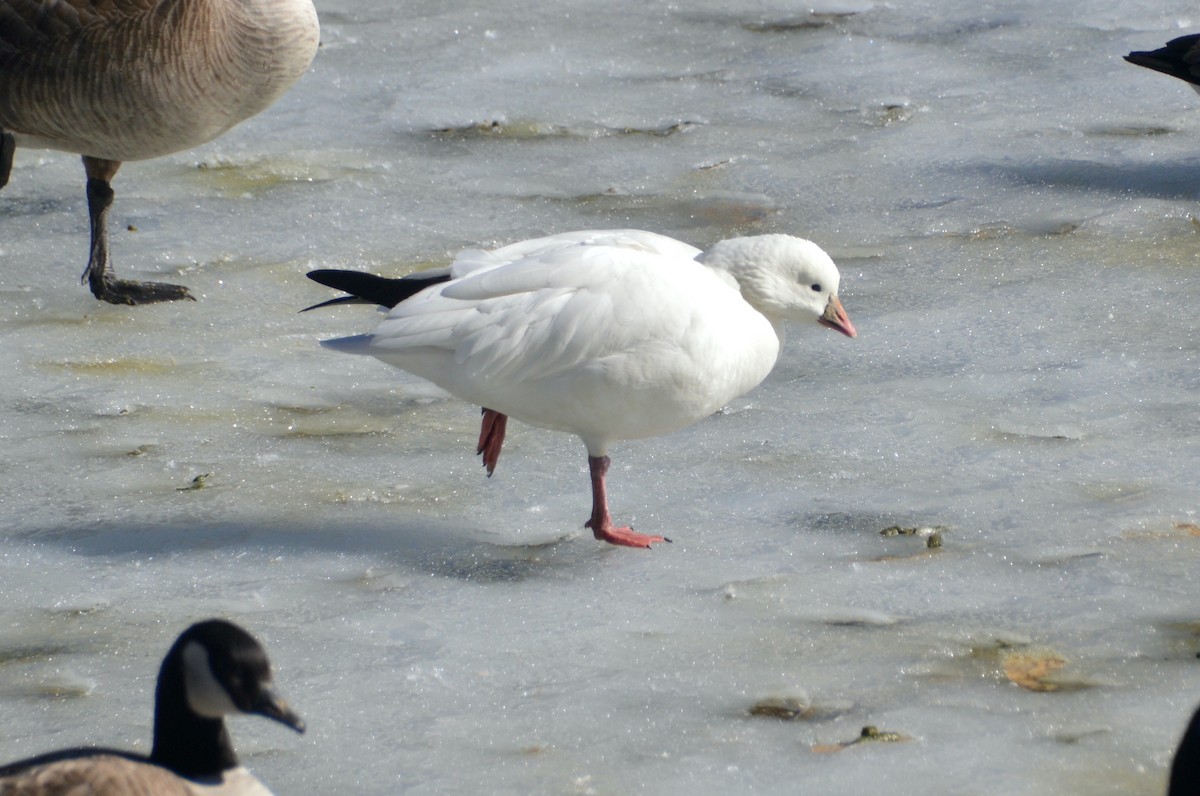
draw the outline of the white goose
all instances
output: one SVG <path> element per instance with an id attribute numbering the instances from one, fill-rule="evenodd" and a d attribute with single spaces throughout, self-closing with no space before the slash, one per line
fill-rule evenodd
<path id="1" fill-rule="evenodd" d="M 105 748 L 83 748 L 62 750 L 0 767 L 0 796 L 201 796 L 270 796 L 270 791 L 238 762 L 222 717 L 244 713 L 263 716 L 303 733 L 304 723 L 272 689 L 270 669 L 265 651 L 255 639 L 233 623 L 214 619 L 194 624 L 180 635 L 162 662 L 156 690 L 153 748 L 149 756 Z"/>
<path id="2" fill-rule="evenodd" d="M 91 237 L 90 257 L 84 276 L 95 296 L 111 303 L 134 304 L 192 298 L 182 286 L 115 279 L 109 266 L 108 215 L 113 199 L 112 180 L 123 161 L 158 157 L 206 143 L 269 106 L 308 69 L 318 46 L 319 26 L 312 0 L 0 0 L 0 188 L 7 183 L 17 145 L 81 153 L 86 173 Z"/>
<path id="3" fill-rule="evenodd" d="M 814 243 L 784 234 L 728 239 L 704 251 L 662 235 L 634 230 L 571 232 L 517 243 L 491 251 L 466 250 L 447 268 L 392 280 L 350 271 L 319 270 L 308 275 L 316 281 L 352 294 L 314 306 L 346 302 L 375 303 L 392 309 L 372 334 L 324 341 L 324 345 L 346 352 L 370 355 L 431 381 L 460 398 L 485 408 L 478 447 L 490 476 L 499 458 L 508 415 L 528 424 L 578 434 L 587 448 L 593 498 L 592 514 L 586 525 L 596 538 L 617 545 L 644 547 L 666 539 L 613 525 L 607 502 L 608 445 L 615 440 L 643 438 L 675 431 L 700 420 L 757 385 L 769 374 L 779 356 L 785 321 L 817 321 L 853 338 L 857 333 L 838 300 L 839 272 L 829 256 Z"/>
<path id="4" fill-rule="evenodd" d="M 1134 51 L 1123 57 L 1127 61 L 1183 80 L 1188 83 L 1193 90 L 1200 94 L 1200 34 L 1192 34 L 1171 40 L 1162 48 L 1152 51 Z"/>

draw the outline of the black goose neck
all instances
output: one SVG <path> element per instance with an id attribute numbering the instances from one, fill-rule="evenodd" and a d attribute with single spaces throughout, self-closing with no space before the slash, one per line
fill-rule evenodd
<path id="1" fill-rule="evenodd" d="M 164 660 L 159 676 L 156 691 L 153 747 L 150 756 L 152 762 L 164 766 L 185 777 L 198 778 L 215 776 L 239 764 L 223 720 L 202 717 L 193 711 L 187 701 L 182 652 L 182 637 Z"/>

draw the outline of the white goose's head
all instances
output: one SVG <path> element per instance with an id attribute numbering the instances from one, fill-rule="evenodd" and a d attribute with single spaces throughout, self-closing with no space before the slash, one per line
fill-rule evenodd
<path id="1" fill-rule="evenodd" d="M 836 295 L 840 284 L 840 274 L 832 259 L 818 246 L 810 241 L 781 233 L 722 240 L 696 258 L 699 262 L 727 272 L 737 281 L 743 297 L 749 304 L 769 318 L 801 322 L 815 320 L 850 337 L 855 337 L 857 333 Z"/>

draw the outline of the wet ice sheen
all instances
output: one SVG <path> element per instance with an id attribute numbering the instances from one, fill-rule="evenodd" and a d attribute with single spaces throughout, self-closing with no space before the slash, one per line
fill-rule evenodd
<path id="1" fill-rule="evenodd" d="M 1200 27 L 1184 2 L 827 4 L 815 18 L 787 3 L 609 4 L 322 2 L 323 46 L 311 73 L 274 108 L 204 148 L 121 170 L 113 255 L 121 273 L 185 283 L 202 299 L 193 306 L 101 307 L 76 282 L 84 215 L 73 157 L 22 150 L 0 201 L 0 431 L 6 451 L 0 466 L 0 749 L 6 759 L 80 742 L 147 746 L 153 676 L 166 646 L 190 620 L 230 616 L 265 640 L 283 687 L 311 724 L 305 737 L 234 721 L 239 751 L 275 792 L 810 793 L 1161 794 L 1170 751 L 1199 697 L 1197 332 L 1200 106 L 1184 84 L 1126 65 L 1119 57 Z M 613 450 L 614 512 L 676 543 L 651 553 L 605 549 L 581 530 L 588 485 L 571 438 L 516 426 L 491 481 L 472 454 L 478 412 L 389 367 L 321 351 L 316 340 L 369 330 L 376 318 L 365 306 L 296 315 L 325 295 L 302 276 L 311 267 L 351 267 L 396 275 L 445 263 L 454 252 L 578 227 L 642 226 L 703 246 L 734 233 L 789 232 L 813 238 L 837 259 L 860 338 L 849 342 L 817 327 L 793 330 L 776 373 L 760 388 L 694 429 Z M 1089 686 L 1039 694 L 1013 684 L 986 653 L 998 644 L 1022 644 L 1063 657 L 1062 677 Z M 808 722 L 749 715 L 762 700 L 799 694 L 821 709 Z M 851 741 L 868 724 L 916 739 L 818 754 L 811 747 Z M 946 525 L 941 550 L 878 532 L 892 526 Z"/>

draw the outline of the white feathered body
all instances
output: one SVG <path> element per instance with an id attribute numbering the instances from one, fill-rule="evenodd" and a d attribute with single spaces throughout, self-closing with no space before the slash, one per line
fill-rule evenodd
<path id="1" fill-rule="evenodd" d="M 695 261 L 702 251 L 670 238 L 638 230 L 566 233 L 489 251 L 462 252 L 451 267 L 452 280 L 432 287 L 396 306 L 372 334 L 325 342 L 335 349 L 368 355 L 422 377 L 465 400 L 536 426 L 577 433 L 593 456 L 604 455 L 607 442 L 665 434 L 696 422 L 763 381 L 778 359 L 782 337 L 774 324 L 742 298 L 738 283 L 728 272 Z"/>

